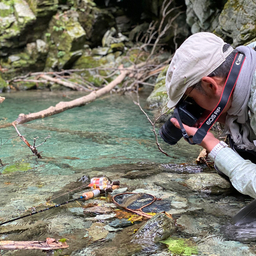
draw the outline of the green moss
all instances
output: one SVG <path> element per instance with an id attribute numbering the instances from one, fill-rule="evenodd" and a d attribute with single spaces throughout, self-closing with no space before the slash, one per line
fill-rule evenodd
<path id="1" fill-rule="evenodd" d="M 28 63 L 26 60 L 23 60 L 21 59 L 12 63 L 12 67 L 23 68 L 27 67 Z"/>
<path id="2" fill-rule="evenodd" d="M 185 256 L 198 255 L 198 251 L 196 246 L 192 241 L 188 239 L 176 238 L 171 238 L 171 237 L 163 241 L 159 241 L 167 245 L 170 252 L 175 255 L 183 255 Z"/>
<path id="3" fill-rule="evenodd" d="M 18 162 L 14 164 L 6 167 L 3 171 L 3 174 L 12 173 L 12 172 L 21 171 L 29 171 L 27 170 L 31 169 L 31 167 L 29 163 L 22 162 Z"/>
<path id="4" fill-rule="evenodd" d="M 36 14 L 37 8 L 37 1 L 33 0 L 27 0 L 27 2 L 30 8 L 34 14 Z"/>
<path id="5" fill-rule="evenodd" d="M 73 66 L 75 67 L 73 68 L 83 69 L 88 68 L 92 68 L 97 67 L 101 64 L 98 63 L 100 62 L 96 60 L 91 56 L 81 56 L 75 63 Z"/>
<path id="6" fill-rule="evenodd" d="M 131 49 L 133 50 L 129 51 L 128 55 L 131 61 L 133 62 L 138 61 L 138 60 L 143 62 L 144 61 L 146 60 L 149 54 L 145 52 L 143 52 L 139 49 Z"/>
<path id="7" fill-rule="evenodd" d="M 110 45 L 111 49 L 114 51 L 123 51 L 125 46 L 124 45 L 121 41 L 120 43 L 115 43 Z"/>
<path id="8" fill-rule="evenodd" d="M 0 17 L 5 18 L 3 17 L 7 17 L 12 14 L 14 10 L 13 8 L 13 4 L 12 2 L 8 2 L 4 1 L 2 2 L 6 7 L 1 10 L 0 11 Z"/>
<path id="9" fill-rule="evenodd" d="M 1 76 L 1 73 L 0 75 L 0 90 L 1 90 L 7 87 L 8 86 L 6 82 Z"/>

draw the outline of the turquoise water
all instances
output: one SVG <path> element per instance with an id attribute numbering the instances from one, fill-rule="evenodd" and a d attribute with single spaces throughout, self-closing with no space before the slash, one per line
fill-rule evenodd
<path id="1" fill-rule="evenodd" d="M 39 137 L 36 142 L 36 145 L 44 141 L 45 137 L 50 136 L 46 143 L 38 148 L 44 159 L 54 159 L 55 164 L 67 164 L 75 168 L 88 168 L 109 166 L 114 164 L 129 163 L 134 163 L 142 161 L 146 161 L 158 163 L 174 163 L 193 162 L 200 149 L 190 147 L 181 140 L 176 146 L 170 146 L 160 140 L 161 146 L 171 157 L 167 157 L 157 149 L 154 136 L 147 118 L 133 102 L 132 96 L 128 95 L 119 95 L 113 94 L 102 97 L 93 102 L 81 107 L 71 109 L 59 114 L 43 119 L 36 120 L 17 126 L 20 132 L 32 145 L 34 137 Z M 14 121 L 20 113 L 26 114 L 39 111 L 55 105 L 60 101 L 68 101 L 84 95 L 80 93 L 70 92 L 34 92 L 20 92 L 3 95 L 7 98 L 1 106 L 1 115 L 0 124 L 3 125 Z M 3 144 L 0 149 L 0 157 L 2 161 L 6 165 L 22 161 L 28 162 L 35 167 L 40 168 L 35 161 L 36 157 L 32 155 L 29 148 L 18 138 L 14 127 L 9 127 L 0 129 L 0 137 Z M 147 93 L 140 95 L 141 106 L 146 109 L 146 100 Z M 153 114 L 147 111 L 151 118 Z M 43 168 L 50 168 L 44 165 Z"/>

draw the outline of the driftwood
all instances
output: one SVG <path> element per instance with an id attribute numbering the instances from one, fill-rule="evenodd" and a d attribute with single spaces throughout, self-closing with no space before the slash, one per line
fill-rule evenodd
<path id="1" fill-rule="evenodd" d="M 88 91 L 88 89 L 80 85 L 77 85 L 69 82 L 63 81 L 59 79 L 51 77 L 47 75 L 42 74 L 42 75 L 38 76 L 40 77 L 51 82 L 58 83 L 66 87 L 70 88 L 74 90 L 83 91 Z M 40 82 L 40 80 L 36 81 L 39 82 Z"/>
<path id="2" fill-rule="evenodd" d="M 121 73 L 117 78 L 110 83 L 104 87 L 98 90 L 92 92 L 87 95 L 71 101 L 65 102 L 60 102 L 53 107 L 54 106 L 48 107 L 50 108 L 35 113 L 25 114 L 21 113 L 18 117 L 13 123 L 14 124 L 20 124 L 28 122 L 37 119 L 42 118 L 63 112 L 63 111 L 76 107 L 84 105 L 93 101 L 99 97 L 109 92 L 117 85 L 123 81 L 126 76 L 130 73 L 134 71 L 135 68 L 139 68 L 149 63 L 141 63 L 135 66 L 132 66 L 126 69 L 119 68 Z"/>
<path id="3" fill-rule="evenodd" d="M 52 238 L 47 238 L 46 241 L 7 241 L 9 240 L 4 241 L 0 241 L 0 249 L 5 250 L 13 250 L 24 249 L 29 250 L 38 249 L 46 251 L 56 250 L 60 249 L 64 249 L 69 247 L 66 242 L 59 242 Z"/>

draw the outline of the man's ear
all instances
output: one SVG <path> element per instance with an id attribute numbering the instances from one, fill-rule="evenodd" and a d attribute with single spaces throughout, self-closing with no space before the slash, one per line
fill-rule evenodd
<path id="1" fill-rule="evenodd" d="M 219 90 L 219 86 L 216 80 L 212 77 L 204 77 L 201 79 L 201 83 L 202 87 L 203 88 L 207 95 L 212 96 L 217 94 Z"/>

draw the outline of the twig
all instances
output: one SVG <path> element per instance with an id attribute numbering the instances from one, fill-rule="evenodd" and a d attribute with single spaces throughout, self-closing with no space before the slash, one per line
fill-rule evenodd
<path id="1" fill-rule="evenodd" d="M 36 139 L 39 137 L 34 138 L 33 145 L 30 145 L 30 144 L 26 139 L 25 137 L 21 135 L 14 122 L 12 124 L 14 127 L 18 135 L 25 144 L 29 147 L 33 154 L 37 156 L 38 158 L 42 159 L 42 158 L 41 154 L 37 151 L 37 147 L 40 146 L 46 142 L 46 140 L 51 136 L 48 136 L 46 137 L 44 142 L 43 142 L 37 146 L 35 145 L 36 141 Z"/>
<path id="2" fill-rule="evenodd" d="M 162 149 L 158 141 L 158 138 L 157 133 L 155 128 L 155 124 L 157 121 L 161 116 L 161 115 L 154 120 L 154 122 L 152 122 L 152 121 L 147 114 L 143 109 L 140 104 L 139 101 L 139 96 L 137 92 L 137 102 L 135 101 L 133 101 L 135 105 L 137 105 L 144 114 L 151 125 L 152 126 L 152 130 L 154 134 L 157 147 L 158 147 L 159 151 L 166 155 L 166 156 L 171 157 L 171 156 Z"/>

